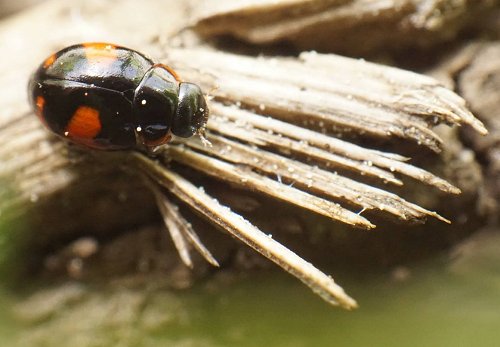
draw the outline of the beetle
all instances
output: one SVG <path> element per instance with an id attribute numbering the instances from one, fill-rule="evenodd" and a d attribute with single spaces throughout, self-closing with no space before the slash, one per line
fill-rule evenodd
<path id="1" fill-rule="evenodd" d="M 66 47 L 45 59 L 31 77 L 28 88 L 30 102 L 36 114 L 45 126 L 58 135 L 66 138 L 74 143 L 95 149 L 106 150 L 118 150 L 141 147 L 152 148 L 167 143 L 173 135 L 186 138 L 202 131 L 206 124 L 209 112 L 202 91 L 197 84 L 182 81 L 174 70 L 166 65 L 154 62 L 144 55 L 134 50 L 108 43 L 96 42 L 89 42 Z"/>

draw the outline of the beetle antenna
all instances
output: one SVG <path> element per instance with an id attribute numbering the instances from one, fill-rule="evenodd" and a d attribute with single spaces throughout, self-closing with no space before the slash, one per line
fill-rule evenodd
<path id="1" fill-rule="evenodd" d="M 206 96 L 207 100 L 211 101 L 212 100 L 213 100 L 215 96 L 213 94 L 215 91 L 219 89 L 219 86 L 217 85 L 215 85 L 207 92 Z"/>

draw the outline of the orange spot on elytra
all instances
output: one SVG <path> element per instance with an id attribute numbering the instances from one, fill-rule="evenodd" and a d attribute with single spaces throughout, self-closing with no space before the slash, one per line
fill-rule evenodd
<path id="1" fill-rule="evenodd" d="M 45 98 L 41 96 L 37 96 L 35 104 L 36 106 L 35 112 L 38 117 L 45 126 L 48 126 L 45 119 L 43 114 L 44 110 L 44 107 L 46 102 Z"/>
<path id="2" fill-rule="evenodd" d="M 155 64 L 154 67 L 160 67 L 166 70 L 174 77 L 177 82 L 182 82 L 181 78 L 179 76 L 170 66 L 164 64 L 158 63 L 160 64 Z"/>
<path id="3" fill-rule="evenodd" d="M 96 60 L 100 62 L 105 61 L 109 61 L 110 63 L 116 60 L 117 58 L 116 46 L 108 43 L 83 43 L 82 45 L 84 48 L 86 58 L 90 61 L 94 61 Z"/>
<path id="4" fill-rule="evenodd" d="M 53 64 L 57 57 L 57 56 L 55 53 L 50 56 L 44 61 L 43 66 L 45 69 L 49 67 Z"/>
<path id="5" fill-rule="evenodd" d="M 80 106 L 75 112 L 70 120 L 68 125 L 66 129 L 68 137 L 72 138 L 85 139 L 93 139 L 101 131 L 102 125 L 101 126 L 99 111 L 93 108 L 86 106 Z"/>
<path id="6" fill-rule="evenodd" d="M 41 96 L 37 96 L 36 101 L 37 112 L 41 114 L 43 114 L 43 111 L 45 103 L 45 98 Z"/>

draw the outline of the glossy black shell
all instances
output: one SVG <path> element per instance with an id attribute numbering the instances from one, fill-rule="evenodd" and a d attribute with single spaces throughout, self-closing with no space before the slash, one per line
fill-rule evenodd
<path id="1" fill-rule="evenodd" d="M 155 64 L 152 60 L 133 50 L 105 43 L 85 43 L 68 47 L 47 58 L 34 73 L 29 84 L 29 93 L 30 101 L 36 113 L 47 127 L 55 133 L 79 144 L 98 149 L 111 150 L 132 148 L 138 145 L 157 146 L 168 142 L 172 134 L 189 138 L 205 125 L 208 113 L 206 102 L 198 85 L 181 81 L 172 69 L 162 64 Z"/>

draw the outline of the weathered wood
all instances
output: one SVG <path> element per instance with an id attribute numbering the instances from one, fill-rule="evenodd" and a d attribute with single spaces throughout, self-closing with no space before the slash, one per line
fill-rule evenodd
<path id="1" fill-rule="evenodd" d="M 467 45 L 456 52 L 452 57 L 441 64 L 440 71 L 447 71 L 457 85 L 456 88 L 461 91 L 470 104 L 475 113 L 485 122 L 490 132 L 489 137 L 477 136 L 472 132 L 468 133 L 469 140 L 478 154 L 487 159 L 484 170 L 486 177 L 486 188 L 482 192 L 482 211 L 489 216 L 493 223 L 498 223 L 498 212 L 500 208 L 500 117 L 499 109 L 500 101 L 500 45 L 498 41 L 474 43 Z M 495 34 L 500 38 L 500 13 L 497 13 L 496 29 Z"/>
<path id="2" fill-rule="evenodd" d="M 187 65 L 201 69 L 212 76 L 217 76 L 216 87 L 212 93 L 215 98 L 224 101 L 238 101 L 246 106 L 254 109 L 256 113 L 271 114 L 275 117 L 307 127 L 315 126 L 321 131 L 353 132 L 387 138 L 393 136 L 410 139 L 438 150 L 441 141 L 437 135 L 430 130 L 429 126 L 444 122 L 450 124 L 469 124 L 482 134 L 486 133 L 484 126 L 467 110 L 464 100 L 429 77 L 402 70 L 335 55 L 327 55 L 312 53 L 302 53 L 298 60 L 279 58 L 254 58 L 194 49 L 192 50 L 171 50 L 167 57 L 181 66 Z"/>
<path id="3" fill-rule="evenodd" d="M 219 264 L 208 249 L 203 244 L 189 222 L 181 215 L 178 207 L 174 204 L 163 194 L 161 192 L 155 184 L 151 184 L 151 188 L 153 191 L 157 200 L 158 207 L 163 217 L 165 225 L 170 233 L 173 242 L 178 252 L 181 259 L 188 267 L 193 268 L 193 262 L 190 255 L 190 248 L 192 247 L 202 255 L 208 263 L 219 268 Z"/>
<path id="4" fill-rule="evenodd" d="M 357 307 L 357 303 L 345 293 L 343 289 L 334 282 L 332 277 L 328 276 L 278 242 L 255 227 L 238 214 L 234 213 L 224 206 L 180 176 L 140 154 L 135 153 L 132 158 L 138 162 L 158 183 L 164 186 L 179 198 L 203 215 L 210 221 L 228 232 L 235 237 L 277 264 L 282 268 L 301 280 L 326 301 L 333 305 L 339 305 L 347 309 L 353 309 Z"/>
<path id="5" fill-rule="evenodd" d="M 214 0 L 205 2 L 196 7 L 197 13 L 193 25 L 198 32 L 206 37 L 214 37 L 225 34 L 234 36 L 254 44 L 269 44 L 283 42 L 290 43 L 301 50 L 310 49 L 351 54 L 362 54 L 379 50 L 400 50 L 406 47 L 427 46 L 453 38 L 459 31 L 476 17 L 485 17 L 488 10 L 498 5 L 497 1 L 482 0 L 478 1 L 464 0 L 460 1 L 446 0 L 281 0 L 261 0 L 257 1 L 239 0 Z"/>
<path id="6" fill-rule="evenodd" d="M 75 233 L 88 226 L 104 231 L 123 227 L 120 215 L 106 213 L 104 218 L 89 221 L 88 210 L 116 211 L 118 206 L 107 203 L 110 197 L 136 193 L 127 187 L 138 181 L 128 179 L 122 168 L 137 167 L 137 160 L 124 153 L 85 153 L 68 146 L 45 131 L 26 105 L 25 89 L 29 72 L 52 50 L 82 40 L 115 40 L 146 52 L 151 51 L 157 60 L 171 64 L 180 71 L 185 79 L 200 82 L 213 98 L 209 106 L 213 110 L 208 126 L 208 138 L 213 140 L 214 148 L 203 147 L 197 138 L 157 149 L 158 163 L 148 165 L 146 170 L 175 195 L 213 223 L 252 247 L 300 279 L 329 302 L 351 308 L 356 305 L 334 281 L 250 224 L 211 199 L 178 173 L 166 168 L 169 160 L 191 167 L 206 175 L 269 195 L 350 225 L 371 228 L 375 226 L 360 213 L 370 208 L 407 221 L 419 220 L 429 215 L 447 221 L 442 217 L 386 191 L 391 188 L 385 181 L 400 185 L 406 175 L 449 193 L 459 193 L 459 188 L 424 170 L 409 164 L 404 156 L 365 147 L 374 140 L 397 141 L 402 139 L 409 148 L 428 148 L 438 153 L 445 144 L 432 127 L 439 124 L 468 125 L 483 135 L 487 130 L 468 110 L 463 99 L 431 78 L 402 70 L 337 56 L 306 53 L 297 58 L 247 57 L 219 52 L 206 47 L 174 48 L 170 44 L 178 39 L 187 46 L 197 43 L 181 36 L 172 41 L 162 41 L 188 24 L 179 19 L 162 32 L 163 18 L 155 14 L 159 11 L 187 11 L 186 6 L 170 0 L 164 4 L 152 1 L 141 7 L 139 16 L 135 2 L 125 1 L 119 6 L 98 7 L 98 2 L 73 2 L 53 1 L 0 25 L 0 48 L 11 53 L 0 57 L 3 66 L 16 66 L 16 70 L 0 75 L 0 84 L 11 86 L 0 97 L 4 107 L 0 123 L 0 132 L 5 145 L 0 150 L 0 179 L 9 185 L 0 204 L 5 214 L 19 218 L 41 209 L 48 201 L 58 207 L 66 205 L 61 198 L 72 192 L 76 193 L 74 218 L 58 218 L 60 208 L 47 209 L 41 220 L 49 220 L 53 233 L 71 231 Z M 185 248 L 190 238 L 201 253 L 214 262 L 206 249 L 196 241 L 177 215 L 178 235 L 185 237 L 177 245 L 186 263 L 191 264 Z M 151 205 L 140 203 L 149 199 L 147 195 L 135 200 L 127 200 L 128 205 L 139 207 L 126 218 L 131 218 L 151 209 Z M 33 42 L 18 41 L 19 37 L 38 30 L 48 33 L 45 40 Z M 357 178 L 347 178 L 341 173 L 329 172 L 334 165 L 355 174 Z M 375 177 L 384 189 L 371 187 L 365 176 Z M 15 197 L 8 196 L 10 191 L 16 191 Z M 172 209 L 162 211 L 167 217 Z M 90 177 L 92 184 L 83 184 Z M 12 60 L 19 55 L 19 62 Z"/>

